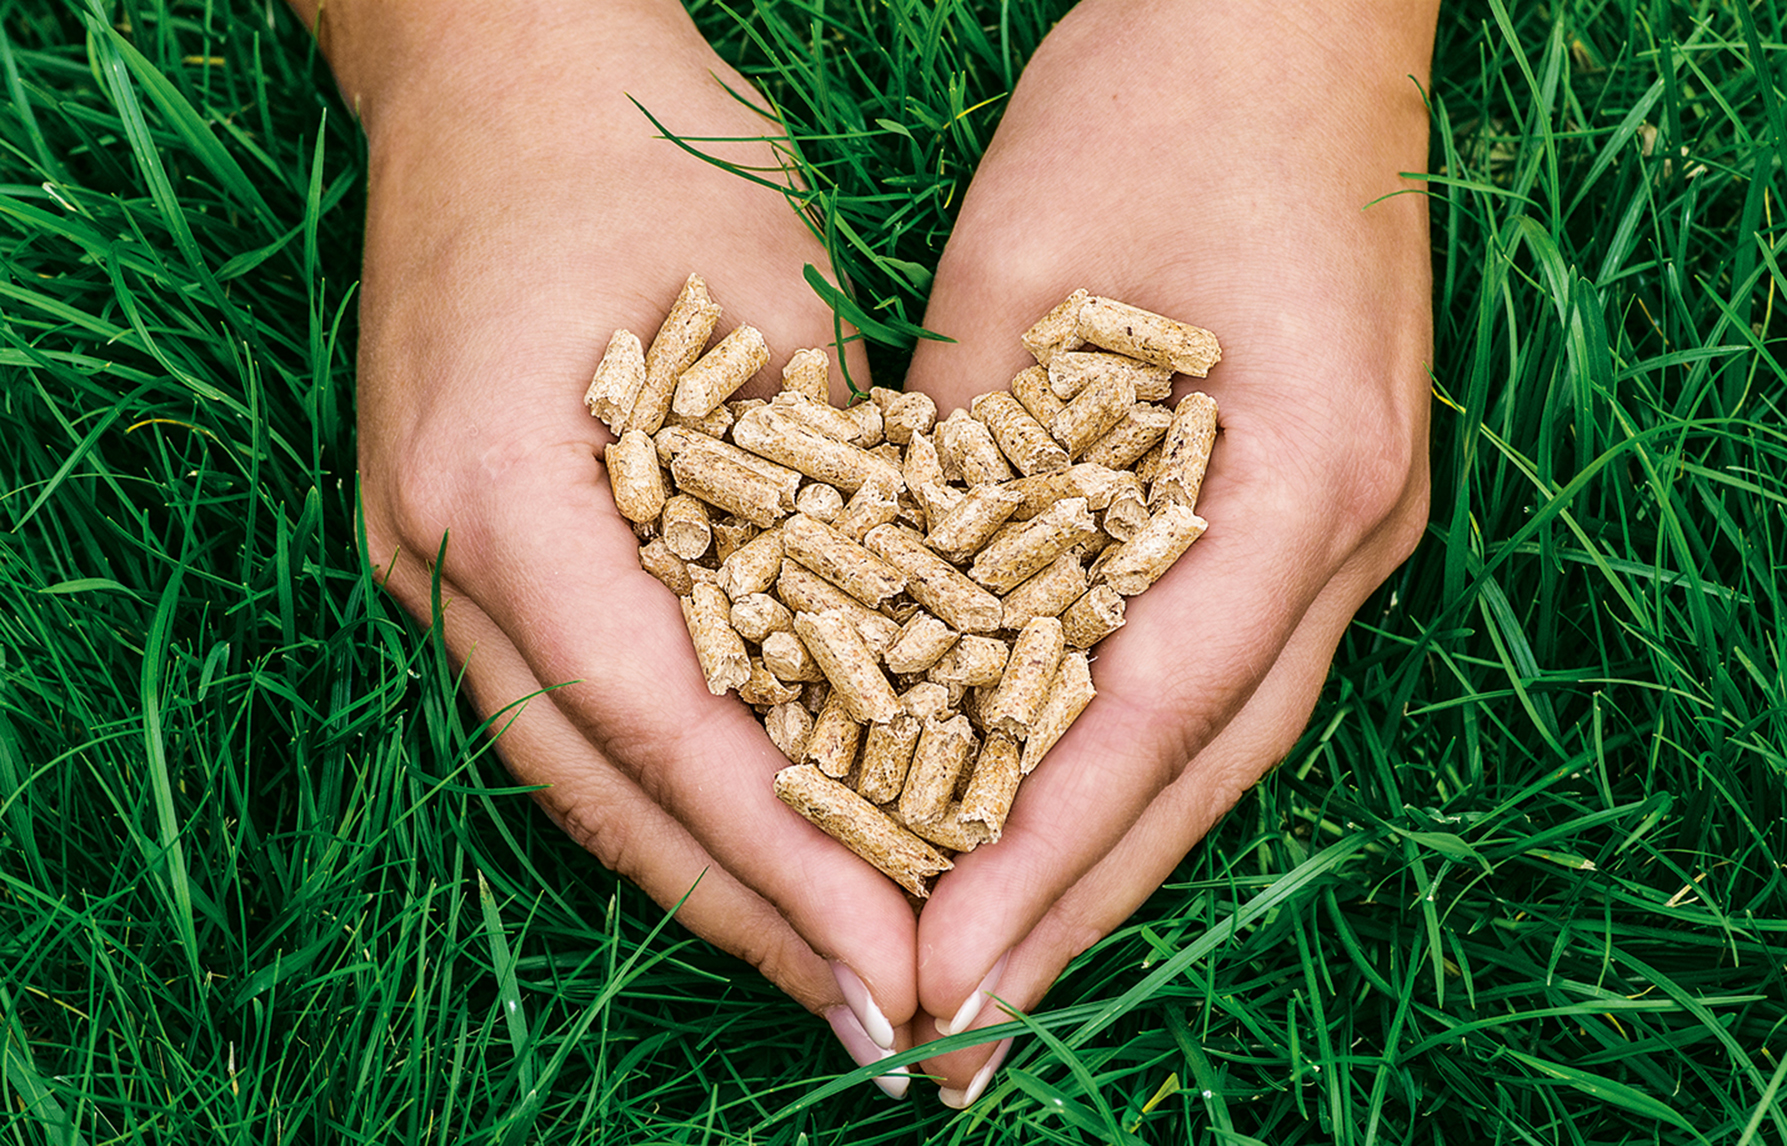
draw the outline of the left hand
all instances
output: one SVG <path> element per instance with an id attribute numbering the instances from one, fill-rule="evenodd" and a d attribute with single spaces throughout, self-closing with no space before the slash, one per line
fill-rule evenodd
<path id="1" fill-rule="evenodd" d="M 1128 603 L 1128 625 L 1099 646 L 1093 673 L 1100 695 L 1021 790 L 1001 843 L 958 858 L 921 914 L 918 938 L 919 1040 L 974 1006 L 978 990 L 1030 1009 L 1072 958 L 1124 920 L 1303 730 L 1342 632 L 1361 603 L 1412 550 L 1426 521 L 1431 289 L 1425 201 L 1401 178 L 1426 163 L 1427 112 L 1411 75 L 1425 80 L 1436 11 L 1431 0 L 1257 6 L 1085 0 L 1060 23 L 1031 61 L 969 193 L 939 273 L 925 325 L 961 341 L 920 346 L 907 385 L 931 392 L 945 413 L 1030 365 L 1015 336 L 1078 286 L 1212 329 L 1225 352 L 1207 380 L 1180 379 L 1174 397 L 1202 388 L 1218 400 L 1222 430 L 1197 508 L 1211 528 L 1156 586 Z M 951 1106 L 978 1098 L 1004 1052 L 982 1045 L 926 1061 Z M 989 1004 L 964 1029 L 1005 1021 Z"/>

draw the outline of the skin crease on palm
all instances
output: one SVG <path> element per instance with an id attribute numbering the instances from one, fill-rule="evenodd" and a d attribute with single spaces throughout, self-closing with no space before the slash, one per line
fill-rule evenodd
<path id="1" fill-rule="evenodd" d="M 921 345 L 908 380 L 949 411 L 1028 364 L 1016 335 L 1079 285 L 1215 329 L 1226 357 L 1200 385 L 1221 403 L 1223 431 L 1198 508 L 1212 528 L 1097 651 L 1099 697 L 1023 789 L 1001 844 L 959 858 L 916 923 L 897 888 L 774 802 L 768 781 L 781 758 L 742 705 L 706 694 L 674 600 L 636 566 L 634 537 L 614 512 L 598 457 L 609 436 L 578 401 L 609 334 L 620 325 L 649 336 L 687 272 L 698 269 L 727 310 L 720 332 L 743 320 L 764 329 L 773 354 L 768 380 L 793 348 L 832 341 L 832 317 L 800 279 L 825 254 L 780 198 L 658 141 L 623 91 L 687 136 L 754 136 L 767 127 L 714 82 L 745 90 L 669 0 L 627 0 L 600 6 L 527 0 L 469 7 L 445 21 L 437 4 L 331 0 L 318 37 L 367 132 L 371 157 L 360 358 L 360 445 L 369 557 L 407 609 L 427 617 L 430 562 L 451 529 L 442 577 L 447 641 L 480 711 L 495 712 L 550 682 L 576 681 L 524 706 L 496 742 L 505 762 L 566 832 L 666 905 L 702 878 L 678 919 L 753 964 L 802 1005 L 826 1015 L 857 1062 L 876 1056 L 828 959 L 861 976 L 898 1049 L 933 1038 L 1009 951 L 991 995 L 1031 1008 L 1073 957 L 1121 922 L 1302 730 L 1351 613 L 1412 549 L 1426 517 L 1430 282 L 1424 202 L 1398 174 L 1426 163 L 1425 84 L 1436 6 L 1433 2 L 1249 5 L 1086 0 L 1063 19 L 1026 68 L 944 251 L 925 324 L 959 340 Z M 952 1105 L 979 1096 L 993 1045 L 925 1059 Z M 742 162 L 773 167 L 767 146 L 703 144 Z M 987 1004 L 969 1027 L 1005 1019 Z M 852 376 L 868 374 L 853 343 Z"/>

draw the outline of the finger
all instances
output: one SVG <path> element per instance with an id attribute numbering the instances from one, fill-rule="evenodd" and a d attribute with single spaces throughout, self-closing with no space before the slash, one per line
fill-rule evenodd
<path id="1" fill-rule="evenodd" d="M 966 1003 L 979 1004 L 963 1029 L 970 1031 L 1010 1020 L 995 999 L 1026 1012 L 1035 1007 L 1070 961 L 1117 927 L 1169 877 L 1174 868 L 1251 784 L 1295 745 L 1319 696 L 1335 647 L 1359 604 L 1381 580 L 1362 558 L 1322 591 L 1265 679 L 1235 718 L 1144 811 L 1130 831 L 1047 911 L 1040 921 L 999 959 L 994 980 L 981 982 Z M 982 1043 L 922 1061 L 922 1072 L 939 1076 L 939 1087 L 959 1093 L 970 1104 L 986 1086 L 994 1044 Z M 937 950 L 922 974 L 958 958 L 972 962 L 983 954 L 971 948 Z M 916 1035 L 937 1027 L 928 1014 L 913 1020 Z M 928 936 L 921 920 L 921 944 Z M 929 983 L 921 977 L 921 998 Z"/>

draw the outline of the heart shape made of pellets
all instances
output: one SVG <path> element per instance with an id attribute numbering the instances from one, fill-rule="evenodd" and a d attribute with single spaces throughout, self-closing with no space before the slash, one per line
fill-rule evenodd
<path id="1" fill-rule="evenodd" d="M 1124 623 L 1125 599 L 1151 586 L 1208 527 L 1194 507 L 1217 431 L 1217 404 L 1199 391 L 1168 408 L 1174 373 L 1204 377 L 1221 352 L 1211 332 L 1078 289 L 1021 337 L 1038 364 L 941 421 L 928 395 L 875 388 L 843 410 L 827 402 L 828 355 L 818 348 L 795 351 L 773 399 L 730 399 L 770 358 L 761 332 L 744 324 L 707 348 L 721 313 L 698 274 L 690 276 L 648 348 L 628 330 L 614 332 L 584 402 L 618 437 L 603 455 L 615 503 L 641 540 L 640 564 L 677 595 L 710 693 L 738 692 L 791 763 L 774 776 L 777 797 L 919 898 L 956 853 L 999 840 L 1017 788 L 1095 696 L 1088 651 Z"/>

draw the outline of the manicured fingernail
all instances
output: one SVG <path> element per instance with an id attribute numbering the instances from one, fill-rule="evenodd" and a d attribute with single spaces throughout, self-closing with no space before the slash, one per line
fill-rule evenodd
<path id="1" fill-rule="evenodd" d="M 967 1030 L 979 1013 L 988 997 L 994 992 L 1010 958 L 1010 950 L 998 960 L 976 988 L 967 998 L 950 1021 L 939 1026 L 940 1032 L 946 1036 L 962 1033 Z"/>
<path id="2" fill-rule="evenodd" d="M 1000 1042 L 989 1059 L 975 1075 L 966 1090 L 958 1090 L 951 1088 L 939 1088 L 939 1098 L 944 1104 L 958 1110 L 966 1109 L 981 1097 L 998 1069 L 1002 1064 L 1012 1044 L 1012 1039 L 1008 1037 Z"/>
<path id="3" fill-rule="evenodd" d="M 847 1053 L 861 1067 L 892 1056 L 894 1051 L 877 1046 L 863 1028 L 862 1024 L 848 1007 L 838 1006 L 824 1011 L 824 1016 Z M 899 1066 L 890 1069 L 888 1073 L 872 1080 L 881 1090 L 893 1098 L 902 1098 L 906 1095 L 910 1082 L 908 1067 Z"/>
<path id="4" fill-rule="evenodd" d="M 874 1001 L 862 979 L 842 962 L 833 961 L 829 964 L 846 1002 L 868 1036 L 882 1049 L 891 1050 L 894 1046 L 894 1031 L 892 1025 Z"/>

